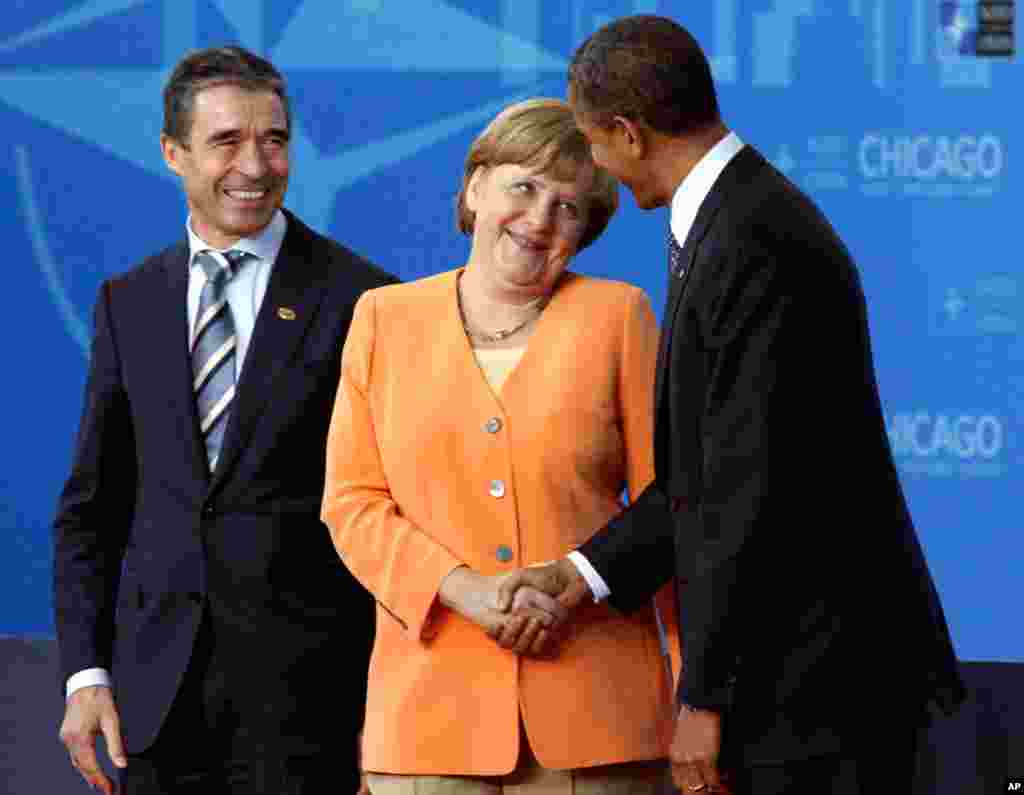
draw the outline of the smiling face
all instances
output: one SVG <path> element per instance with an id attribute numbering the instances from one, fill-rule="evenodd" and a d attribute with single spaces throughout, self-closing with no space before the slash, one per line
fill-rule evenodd
<path id="1" fill-rule="evenodd" d="M 587 224 L 588 194 L 594 179 L 594 168 L 588 164 L 580 168 L 574 181 L 567 181 L 522 165 L 504 164 L 489 167 L 479 166 L 471 177 L 466 192 L 466 205 L 474 216 L 471 264 L 479 266 L 493 283 L 505 290 L 529 297 L 549 294 L 576 251 Z"/>
<path id="2" fill-rule="evenodd" d="M 230 83 L 203 88 L 195 97 L 191 127 L 186 141 L 179 141 L 166 135 L 162 136 L 161 145 L 167 166 L 181 177 L 191 215 L 192 230 L 210 245 L 219 248 L 228 248 L 241 238 L 251 236 L 265 228 L 282 202 L 287 188 L 289 172 L 289 138 L 287 117 L 280 98 L 272 91 L 251 91 Z"/>

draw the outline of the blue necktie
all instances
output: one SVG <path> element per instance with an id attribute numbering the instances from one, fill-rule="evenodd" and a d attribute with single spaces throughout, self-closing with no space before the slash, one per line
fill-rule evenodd
<path id="1" fill-rule="evenodd" d="M 675 236 L 669 227 L 668 236 L 668 256 L 669 270 L 673 276 L 680 278 L 685 274 L 685 270 L 688 264 L 684 258 L 682 249 L 678 243 Z"/>
<path id="2" fill-rule="evenodd" d="M 191 349 L 195 392 L 200 425 L 211 473 L 215 469 L 235 392 L 237 339 L 231 311 L 226 299 L 226 286 L 247 254 L 233 249 L 225 254 L 208 250 L 197 254 L 196 261 L 204 270 L 208 280 L 201 291 Z"/>

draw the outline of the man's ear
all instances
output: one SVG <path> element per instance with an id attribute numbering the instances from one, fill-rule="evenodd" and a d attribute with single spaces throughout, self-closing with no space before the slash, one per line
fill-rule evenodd
<path id="1" fill-rule="evenodd" d="M 163 157 L 169 169 L 179 176 L 182 176 L 182 167 L 181 162 L 182 153 L 187 150 L 181 142 L 165 133 L 161 133 L 160 144 Z"/>
<path id="2" fill-rule="evenodd" d="M 614 116 L 613 121 L 613 134 L 618 136 L 623 149 L 636 159 L 642 159 L 646 154 L 650 145 L 649 135 L 650 131 L 643 123 L 623 116 Z"/>

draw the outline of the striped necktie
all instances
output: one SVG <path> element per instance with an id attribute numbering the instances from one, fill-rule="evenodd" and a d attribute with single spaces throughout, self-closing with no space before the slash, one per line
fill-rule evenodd
<path id="1" fill-rule="evenodd" d="M 208 280 L 201 291 L 191 348 L 195 392 L 200 425 L 211 473 L 215 469 L 235 392 L 236 366 L 236 333 L 231 311 L 226 299 L 226 286 L 248 253 L 233 250 L 223 253 L 207 250 L 196 255 L 196 261 L 204 270 Z"/>
<path id="2" fill-rule="evenodd" d="M 671 228 L 669 228 L 668 235 L 668 256 L 669 270 L 673 276 L 680 278 L 685 274 L 685 269 L 688 263 L 684 260 L 683 251 L 676 238 Z"/>

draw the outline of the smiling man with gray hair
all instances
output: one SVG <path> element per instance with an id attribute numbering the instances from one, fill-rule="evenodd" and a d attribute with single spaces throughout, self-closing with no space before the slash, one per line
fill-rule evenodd
<path id="1" fill-rule="evenodd" d="M 56 513 L 54 592 L 57 630 L 67 702 L 61 737 L 87 783 L 109 794 L 115 786 L 98 766 L 94 739 L 102 733 L 125 793 L 355 793 L 359 787 L 357 740 L 363 717 L 366 673 L 373 632 L 373 601 L 344 568 L 318 515 L 323 488 L 326 436 L 344 341 L 354 304 L 364 291 L 396 280 L 344 247 L 312 231 L 282 206 L 288 183 L 291 119 L 284 79 L 269 62 L 237 46 L 194 51 L 177 64 L 164 91 L 165 122 L 160 142 L 166 164 L 182 181 L 189 213 L 185 238 L 100 287 L 91 360 L 74 460 Z"/>

